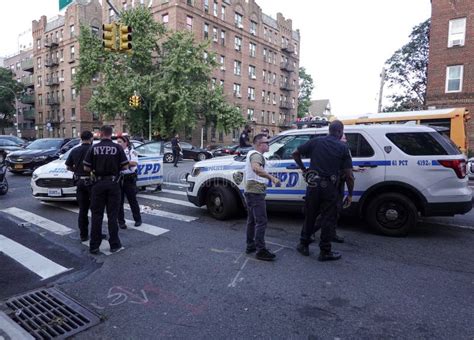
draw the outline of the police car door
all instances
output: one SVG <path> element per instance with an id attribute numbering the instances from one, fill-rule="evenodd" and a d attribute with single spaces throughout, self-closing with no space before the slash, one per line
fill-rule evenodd
<path id="1" fill-rule="evenodd" d="M 161 151 L 162 147 L 161 143 L 147 143 L 149 144 L 144 144 L 136 148 L 135 150 L 138 154 L 138 161 L 137 172 L 138 176 L 137 181 L 137 187 L 145 187 L 149 185 L 157 185 L 163 183 L 163 155 Z"/>
<path id="2" fill-rule="evenodd" d="M 308 134 L 290 135 L 284 135 L 273 140 L 269 147 L 269 151 L 264 155 L 267 160 L 266 169 L 271 174 L 280 179 L 281 185 L 277 187 L 269 181 L 267 185 L 267 195 L 266 199 L 269 201 L 281 201 L 298 202 L 302 200 L 305 194 L 306 184 L 298 167 L 293 159 L 292 154 L 296 148 L 310 140 L 315 134 L 306 133 Z M 304 159 L 304 164 L 309 165 L 309 159 Z"/>
<path id="3" fill-rule="evenodd" d="M 346 139 L 352 155 L 355 183 L 353 197 L 353 202 L 358 202 L 365 191 L 373 185 L 384 181 L 387 163 L 385 158 L 385 154 L 375 141 L 364 131 L 360 130 L 359 131 L 351 129 L 345 133 Z M 347 187 L 345 187 L 345 194 L 347 194 Z"/>

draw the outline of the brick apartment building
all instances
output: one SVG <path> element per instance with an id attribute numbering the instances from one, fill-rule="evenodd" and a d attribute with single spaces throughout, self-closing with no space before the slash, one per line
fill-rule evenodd
<path id="1" fill-rule="evenodd" d="M 6 133 L 20 136 L 28 139 L 36 137 L 35 124 L 35 97 L 33 77 L 33 51 L 31 48 L 26 50 L 20 50 L 20 52 L 10 57 L 5 58 L 3 63 L 4 67 L 9 69 L 12 71 L 14 79 L 26 85 L 26 92 L 18 96 L 18 101 L 16 104 L 16 113 L 18 117 L 18 128 L 13 127 L 9 129 L 6 129 Z M 18 135 L 15 130 L 19 130 Z M 16 123 L 16 119 L 14 119 L 14 123 Z"/>
<path id="2" fill-rule="evenodd" d="M 427 97 L 427 106 L 439 108 L 454 107 L 466 107 L 473 115 L 474 109 L 474 2 L 470 0 L 431 0 L 432 7 L 428 74 Z M 474 122 L 470 119 L 467 133 L 472 151 L 474 143 Z"/>
<path id="3" fill-rule="evenodd" d="M 290 123 L 296 119 L 298 91 L 298 80 L 300 37 L 298 30 L 293 30 L 292 21 L 284 18 L 279 12 L 276 20 L 265 14 L 254 0 L 156 0 L 152 1 L 124 0 L 113 0 L 112 3 L 120 10 L 125 10 L 138 5 L 146 5 L 150 7 L 156 20 L 163 23 L 171 30 L 191 30 L 199 42 L 208 38 L 211 42 L 211 50 L 216 53 L 220 66 L 212 74 L 212 83 L 223 85 L 228 102 L 238 107 L 244 116 L 254 127 L 254 131 L 259 132 L 263 127 L 267 127 L 272 135 L 290 126 Z M 216 134 L 215 128 L 201 125 L 186 133 L 187 139 L 198 145 L 202 137 L 205 145 L 217 143 L 230 143 L 238 140 L 239 130 L 228 135 Z M 108 23 L 117 20 L 113 11 L 103 2 L 103 22 Z"/>
<path id="4" fill-rule="evenodd" d="M 77 137 L 83 129 L 98 130 L 101 124 L 99 115 L 88 111 L 86 106 L 91 96 L 91 89 L 83 88 L 80 92 L 74 87 L 73 78 L 77 70 L 79 62 L 79 45 L 78 40 L 81 24 L 88 25 L 98 34 L 102 24 L 102 8 L 98 0 L 77 0 L 68 7 L 64 15 L 60 15 L 50 20 L 43 16 L 37 21 L 32 21 L 33 49 L 32 61 L 34 69 L 34 80 L 32 84 L 28 84 L 35 92 L 36 123 L 37 137 Z"/>

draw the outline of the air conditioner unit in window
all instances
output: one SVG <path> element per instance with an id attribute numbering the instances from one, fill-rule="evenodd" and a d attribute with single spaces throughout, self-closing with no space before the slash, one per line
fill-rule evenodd
<path id="1" fill-rule="evenodd" d="M 64 82 L 64 77 L 59 77 L 59 81 L 61 82 Z"/>
<path id="2" fill-rule="evenodd" d="M 64 58 L 62 56 L 60 59 L 59 57 L 59 62 L 63 62 L 64 60 Z"/>
<path id="3" fill-rule="evenodd" d="M 225 71 L 226 70 L 225 66 L 221 66 L 220 69 L 220 70 Z"/>
<path id="4" fill-rule="evenodd" d="M 451 43 L 451 46 L 462 46 L 463 44 L 463 39 L 455 39 L 457 40 L 453 40 Z"/>
<path id="5" fill-rule="evenodd" d="M 257 120 L 257 118 L 253 117 L 252 116 L 251 121 L 252 121 L 256 122 Z"/>
<path id="6" fill-rule="evenodd" d="M 236 51 L 240 51 L 241 49 L 240 45 L 236 45 L 235 48 Z"/>
<path id="7" fill-rule="evenodd" d="M 242 23 L 238 23 L 237 26 L 238 28 L 243 29 L 243 24 Z"/>
<path id="8" fill-rule="evenodd" d="M 251 79 L 256 79 L 256 75 L 254 74 L 252 74 L 251 77 Z"/>
<path id="9" fill-rule="evenodd" d="M 240 93 L 236 93 L 236 97 L 238 98 L 242 98 L 242 95 Z"/>

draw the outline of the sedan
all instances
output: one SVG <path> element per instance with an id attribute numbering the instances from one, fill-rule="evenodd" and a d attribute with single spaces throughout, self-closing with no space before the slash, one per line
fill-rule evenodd
<path id="1" fill-rule="evenodd" d="M 6 163 L 9 170 L 13 173 L 31 173 L 37 168 L 54 160 L 59 158 L 61 147 L 68 142 L 71 138 L 43 138 L 35 141 L 28 145 L 25 149 L 9 153 L 6 159 Z"/>
<path id="2" fill-rule="evenodd" d="M 7 154 L 13 151 L 23 150 L 23 147 L 14 142 L 7 139 L 0 139 L 0 150 L 2 150 L 6 151 Z"/>
<path id="3" fill-rule="evenodd" d="M 212 151 L 212 153 L 213 157 L 217 157 L 224 156 L 232 155 L 236 152 L 234 151 L 240 146 L 238 145 L 228 145 L 230 146 L 226 146 L 220 147 Z"/>
<path id="4" fill-rule="evenodd" d="M 0 140 L 7 140 L 11 141 L 20 146 L 24 147 L 28 145 L 29 143 L 29 142 L 19 137 L 12 135 L 0 135 Z"/>
<path id="5" fill-rule="evenodd" d="M 474 179 L 474 157 L 468 159 L 467 168 L 468 178 L 470 179 Z"/>
<path id="6" fill-rule="evenodd" d="M 184 159 L 192 159 L 196 161 L 200 161 L 208 159 L 214 157 L 211 153 L 205 149 L 193 146 L 192 144 L 185 142 L 180 142 L 181 150 Z M 171 141 L 164 144 L 165 151 L 164 156 L 164 162 L 170 163 L 174 161 L 174 158 L 171 147 Z"/>

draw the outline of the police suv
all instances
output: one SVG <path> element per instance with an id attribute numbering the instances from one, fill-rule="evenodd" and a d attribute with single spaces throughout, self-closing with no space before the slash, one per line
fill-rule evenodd
<path id="1" fill-rule="evenodd" d="M 42 201 L 76 201 L 76 187 L 73 180 L 73 172 L 68 171 L 65 162 L 72 149 L 59 157 L 61 158 L 40 167 L 35 170 L 32 175 L 31 182 L 32 195 L 36 198 Z M 143 187 L 151 185 L 161 185 L 163 181 L 163 155 L 157 155 L 143 157 L 139 155 L 137 170 L 138 175 L 137 182 L 137 187 Z"/>
<path id="2" fill-rule="evenodd" d="M 355 186 L 353 194 L 353 203 L 347 213 L 355 213 L 364 218 L 377 232 L 393 236 L 405 235 L 416 223 L 418 216 L 450 216 L 467 213 L 472 209 L 472 195 L 466 174 L 466 158 L 449 138 L 433 128 L 425 126 L 391 125 L 347 125 L 344 131 L 352 154 L 354 167 L 362 170 L 355 173 Z M 187 179 L 189 186 L 187 194 L 189 201 L 198 206 L 206 205 L 211 215 L 217 219 L 226 219 L 243 210 L 245 205 L 243 198 L 245 157 L 230 156 L 217 158 L 196 163 Z M 267 160 L 266 170 L 279 178 L 282 184 L 276 187 L 269 181 L 266 199 L 268 206 L 279 206 L 281 210 L 303 206 L 306 184 L 298 167 L 292 159 L 292 153 L 297 147 L 310 139 L 327 135 L 328 127 L 284 131 L 271 141 L 268 152 L 264 155 Z M 304 159 L 305 166 L 309 166 L 309 159 Z"/>

